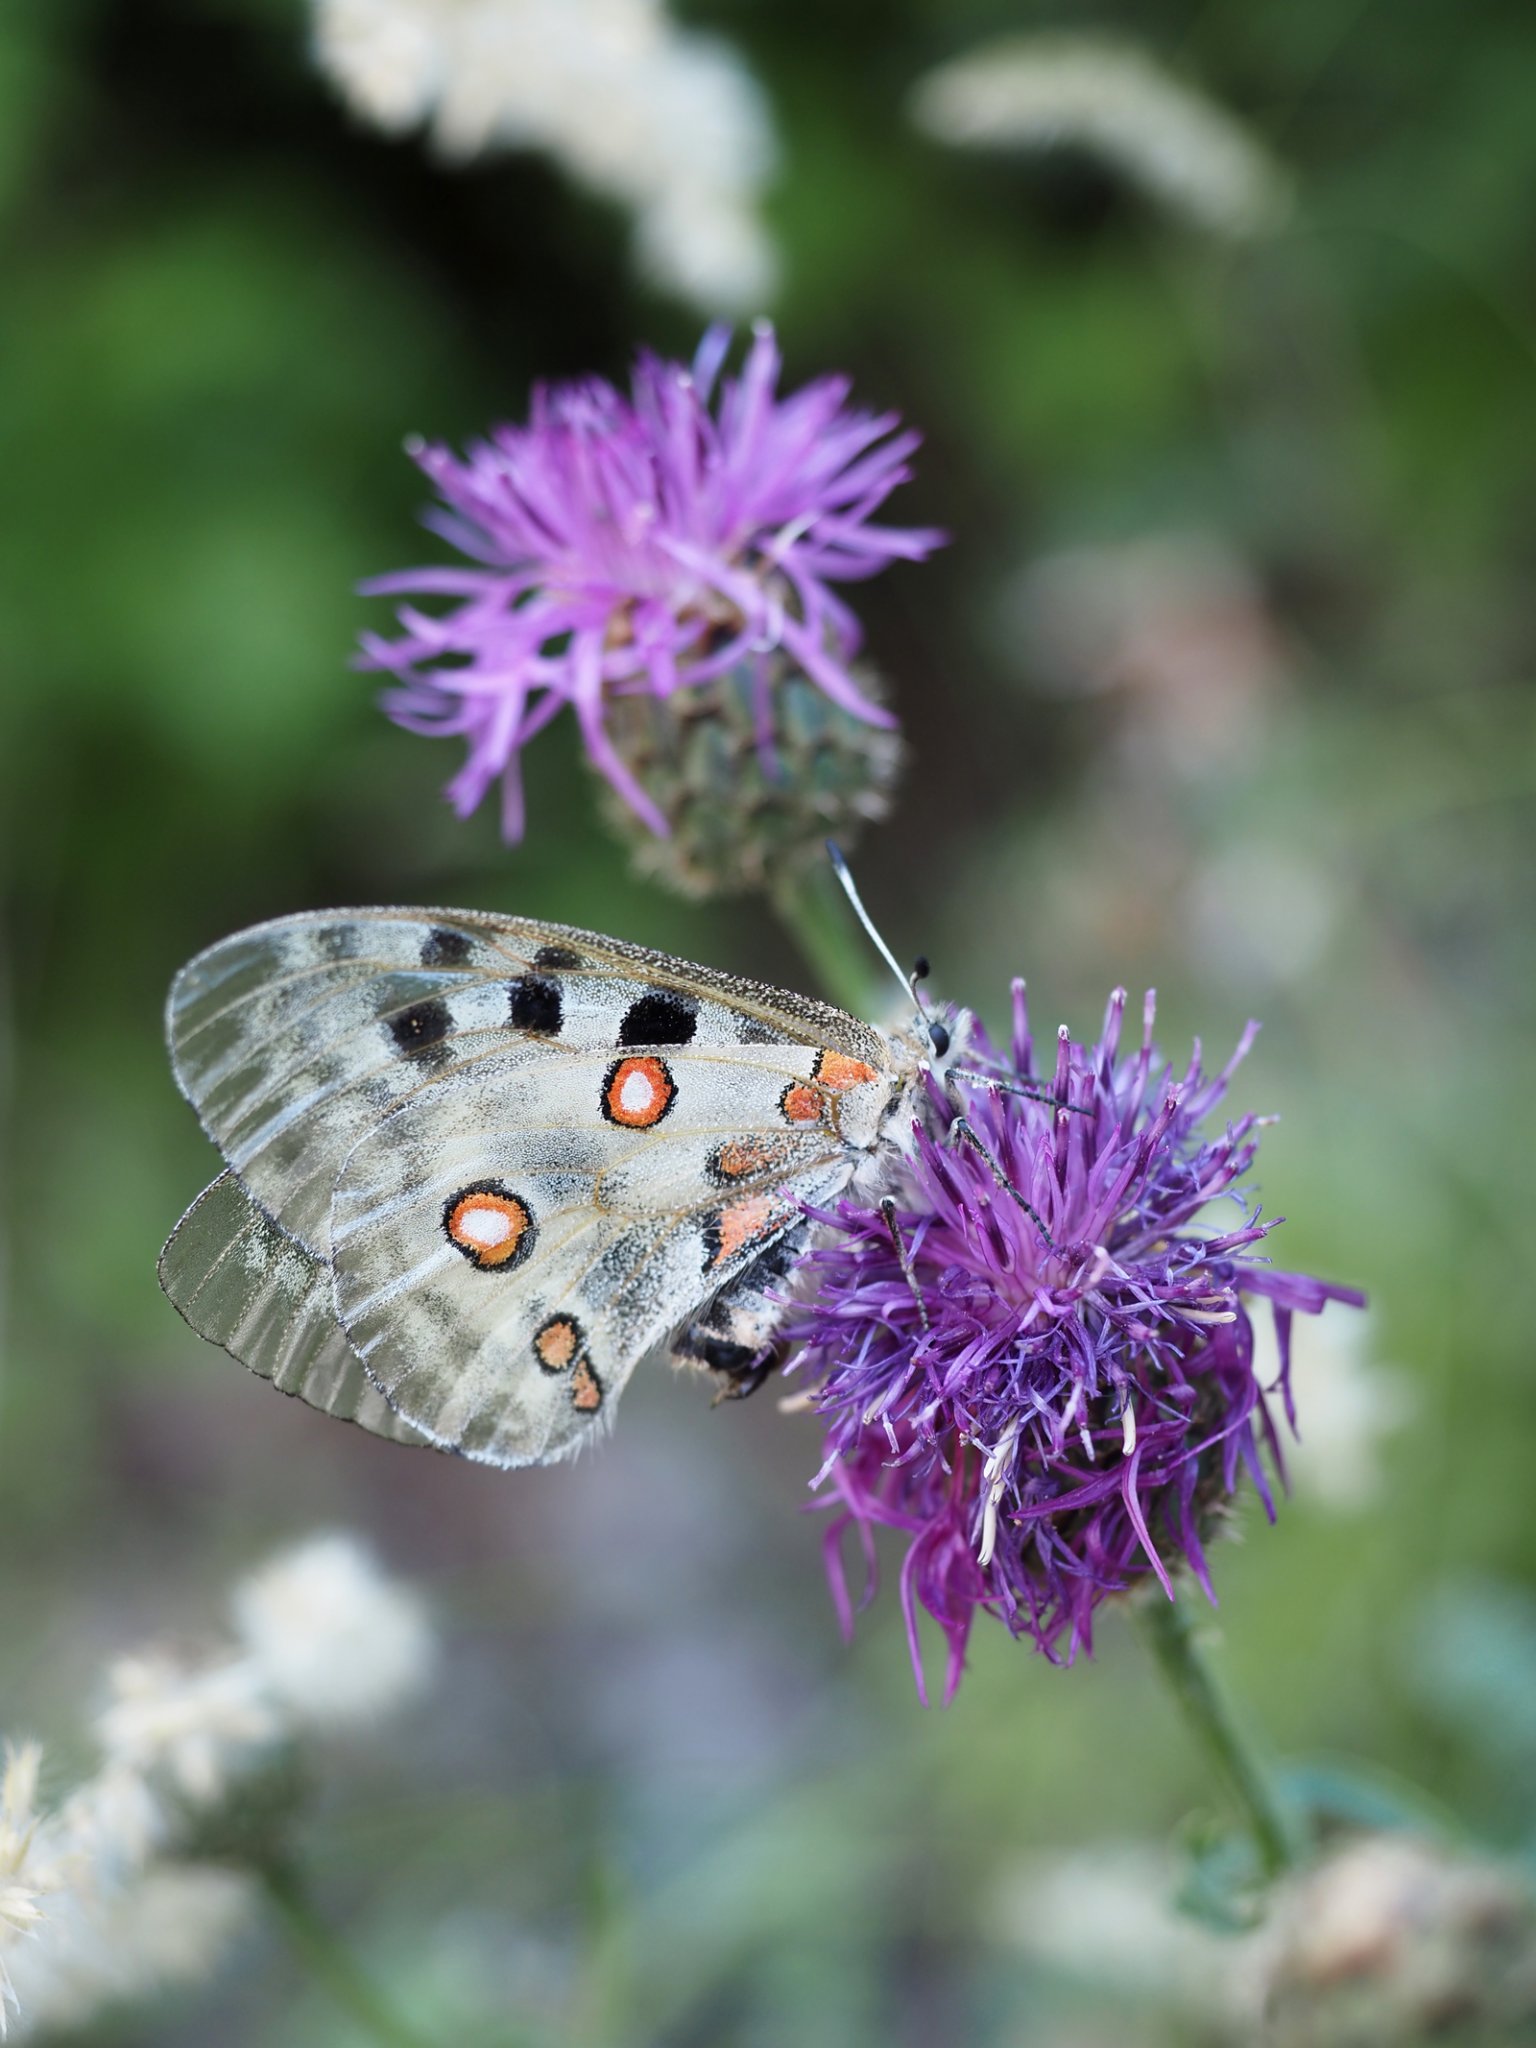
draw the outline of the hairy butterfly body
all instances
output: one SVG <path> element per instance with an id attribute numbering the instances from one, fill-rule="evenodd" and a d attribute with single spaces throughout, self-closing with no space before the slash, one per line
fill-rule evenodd
<path id="1" fill-rule="evenodd" d="M 166 1022 L 178 1081 L 228 1165 L 186 1214 L 161 1254 L 161 1283 L 189 1323 L 264 1377 L 315 1406 L 403 1442 L 427 1442 L 502 1466 L 568 1456 L 603 1425 L 639 1357 L 668 1339 L 674 1356 L 748 1385 L 769 1353 L 786 1283 L 812 1229 L 804 1209 L 888 1173 L 910 1141 L 916 1085 L 930 1048 L 821 1003 L 579 930 L 474 912 L 371 909 L 290 916 L 228 938 L 189 963 L 173 984 Z"/>

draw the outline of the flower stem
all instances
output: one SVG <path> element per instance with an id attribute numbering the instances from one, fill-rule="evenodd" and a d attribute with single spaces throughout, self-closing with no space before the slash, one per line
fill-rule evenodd
<path id="1" fill-rule="evenodd" d="M 861 964 L 869 949 L 828 866 L 823 865 L 770 888 L 768 896 L 779 918 L 831 1001 L 861 1017 L 870 1007 L 871 976 Z"/>
<path id="2" fill-rule="evenodd" d="M 381 1993 L 362 1970 L 353 1956 L 313 1907 L 306 1888 L 293 1864 L 273 1861 L 262 1865 L 259 1872 L 267 1898 L 294 1948 L 316 1980 L 322 1984 L 333 1999 L 380 2048 L 426 2048 L 425 2040 L 393 2015 Z"/>
<path id="3" fill-rule="evenodd" d="M 1198 1642 L 1187 1608 L 1181 1601 L 1165 1599 L 1155 1587 L 1132 1603 L 1145 1637 L 1189 1727 L 1248 1826 L 1266 1879 L 1278 1876 L 1296 1861 L 1296 1846 L 1268 1774 L 1234 1714 Z"/>

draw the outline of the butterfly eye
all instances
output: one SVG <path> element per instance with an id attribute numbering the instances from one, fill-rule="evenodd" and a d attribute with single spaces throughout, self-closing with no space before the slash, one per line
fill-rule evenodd
<path id="1" fill-rule="evenodd" d="M 934 1054 L 941 1058 L 947 1054 L 951 1045 L 951 1034 L 945 1025 L 935 1020 L 929 1020 L 927 1027 Z"/>

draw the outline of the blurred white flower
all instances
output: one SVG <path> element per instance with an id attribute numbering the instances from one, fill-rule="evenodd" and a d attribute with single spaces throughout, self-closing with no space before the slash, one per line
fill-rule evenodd
<path id="1" fill-rule="evenodd" d="M 1448 2019 L 1468 2023 L 1477 2041 L 1524 2042 L 1536 2017 L 1536 1904 L 1527 1879 L 1512 1866 L 1454 1850 L 1427 1838 L 1397 1833 L 1356 1835 L 1275 1888 L 1263 1924 L 1241 1935 L 1216 1933 L 1183 1916 L 1174 1905 L 1177 1875 L 1170 1856 L 1139 1844 L 1108 1845 L 1020 1862 L 998 1888 L 995 1938 L 1122 2008 L 1128 1999 L 1186 2017 L 1202 2040 L 1277 2048 L 1398 2048 L 1445 2039 Z"/>
<path id="2" fill-rule="evenodd" d="M 1275 2048 L 1404 2048 L 1449 2039 L 1510 2044 L 1536 2039 L 1536 1903 L 1527 1874 L 1514 1866 L 1406 1833 L 1364 1835 L 1348 1841 L 1280 1890 L 1233 2016 Z"/>
<path id="3" fill-rule="evenodd" d="M 0 1776 L 0 2039 L 7 2037 L 9 2016 L 20 2005 L 13 1981 L 16 1948 L 36 1929 L 44 1914 L 42 1900 L 60 1881 L 39 1841 L 36 1796 L 41 1753 L 36 1743 L 6 1747 L 4 1772 Z"/>
<path id="4" fill-rule="evenodd" d="M 393 0 L 332 0 L 316 12 L 316 49 L 323 67 L 340 83 L 351 106 L 377 126 L 391 132 L 404 131 L 424 117 L 442 89 L 442 37 L 435 29 L 431 9 L 413 9 Z"/>
<path id="5" fill-rule="evenodd" d="M 385 1711 L 401 1702 L 430 1672 L 433 1638 L 416 1598 L 390 1584 L 353 1539 L 330 1534 L 279 1556 L 237 1587 L 233 1602 L 241 1647 L 194 1667 L 154 1653 L 120 1659 L 109 1675 L 110 1698 L 95 1725 L 105 1755 L 100 1769 L 51 1812 L 37 1812 L 38 1751 L 32 1745 L 10 1751 L 0 1786 L 0 2036 L 19 2011 L 21 2028 L 80 2024 L 105 2004 L 210 1974 L 251 1912 L 259 1887 L 245 1872 L 201 1859 L 195 1845 L 206 1823 L 220 1824 L 280 1744 Z"/>
<path id="6" fill-rule="evenodd" d="M 145 1655 L 119 1660 L 109 1674 L 112 1699 L 97 1721 L 97 1732 L 110 1759 L 130 1770 L 152 1776 L 198 1806 L 212 1804 L 226 1793 L 231 1779 L 286 1732 L 278 1706 L 266 1696 L 258 1673 L 248 1660 L 229 1660 L 191 1671 L 165 1657 Z"/>
<path id="7" fill-rule="evenodd" d="M 321 1536 L 273 1560 L 237 1587 L 233 1602 L 235 1621 L 259 1689 L 276 1708 L 300 1724 L 321 1728 L 388 1713 L 423 1686 L 431 1672 L 434 1641 L 420 1601 L 385 1578 L 366 1551 L 349 1536 Z"/>
<path id="8" fill-rule="evenodd" d="M 1284 221 L 1290 205 L 1288 181 L 1266 151 L 1229 112 L 1165 70 L 1140 48 L 1091 36 L 1041 35 L 990 42 L 939 68 L 920 81 L 913 98 L 913 118 L 935 138 L 954 145 L 1042 149 L 1069 144 L 1094 154 L 1180 217 L 1207 231 L 1236 238 L 1268 232 Z"/>
<path id="9" fill-rule="evenodd" d="M 61 1864 L 70 1870 L 89 1869 L 103 1882 L 115 1882 L 141 1868 L 166 1838 L 166 1810 L 140 1771 L 120 1759 L 108 1758 L 95 1775 L 71 1791 L 50 1822 L 50 1837 L 58 1846 Z"/>
<path id="10" fill-rule="evenodd" d="M 1368 1312 L 1293 1318 L 1291 1341 L 1291 1377 L 1299 1424 L 1299 1442 L 1285 1444 L 1286 1462 L 1298 1492 L 1337 1512 L 1357 1512 L 1372 1504 L 1382 1485 L 1381 1452 L 1386 1439 L 1413 1417 L 1413 1392 L 1398 1372 L 1375 1361 L 1373 1321 Z M 1279 1356 L 1270 1317 L 1255 1317 L 1254 1374 L 1268 1387 L 1279 1371 Z"/>
<path id="11" fill-rule="evenodd" d="M 738 311 L 757 308 L 773 288 L 774 254 L 756 209 L 776 157 L 772 124 L 761 90 L 739 57 L 723 43 L 677 27 L 659 0 L 314 0 L 317 60 L 360 116 L 393 133 L 429 120 L 439 148 L 461 159 L 498 146 L 546 149 L 584 182 L 636 210 L 641 261 L 658 280 L 709 310 Z"/>
<path id="12" fill-rule="evenodd" d="M 257 1897 L 256 1881 L 243 1873 L 209 1863 L 150 1864 L 130 1883 L 100 1889 L 88 1881 L 64 1895 L 49 1913 L 42 1935 L 17 1961 L 14 1974 L 22 2038 L 40 2030 L 81 2025 L 104 2007 L 207 1977 L 219 1966 L 231 1941 L 253 1916 Z"/>

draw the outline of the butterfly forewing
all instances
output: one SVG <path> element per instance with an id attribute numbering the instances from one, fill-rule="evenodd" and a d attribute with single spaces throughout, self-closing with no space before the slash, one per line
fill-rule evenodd
<path id="1" fill-rule="evenodd" d="M 178 1081 L 226 1159 L 276 1221 L 323 1257 L 328 1251 L 330 1191 L 350 1148 L 396 1104 L 434 1086 L 465 1062 L 521 1044 L 530 1056 L 625 1046 L 783 1042 L 830 1046 L 858 1060 L 883 1062 L 882 1035 L 830 1006 L 574 929 L 471 912 L 380 909 L 303 914 L 254 928 L 209 948 L 176 977 L 168 1007 L 168 1032 Z"/>

